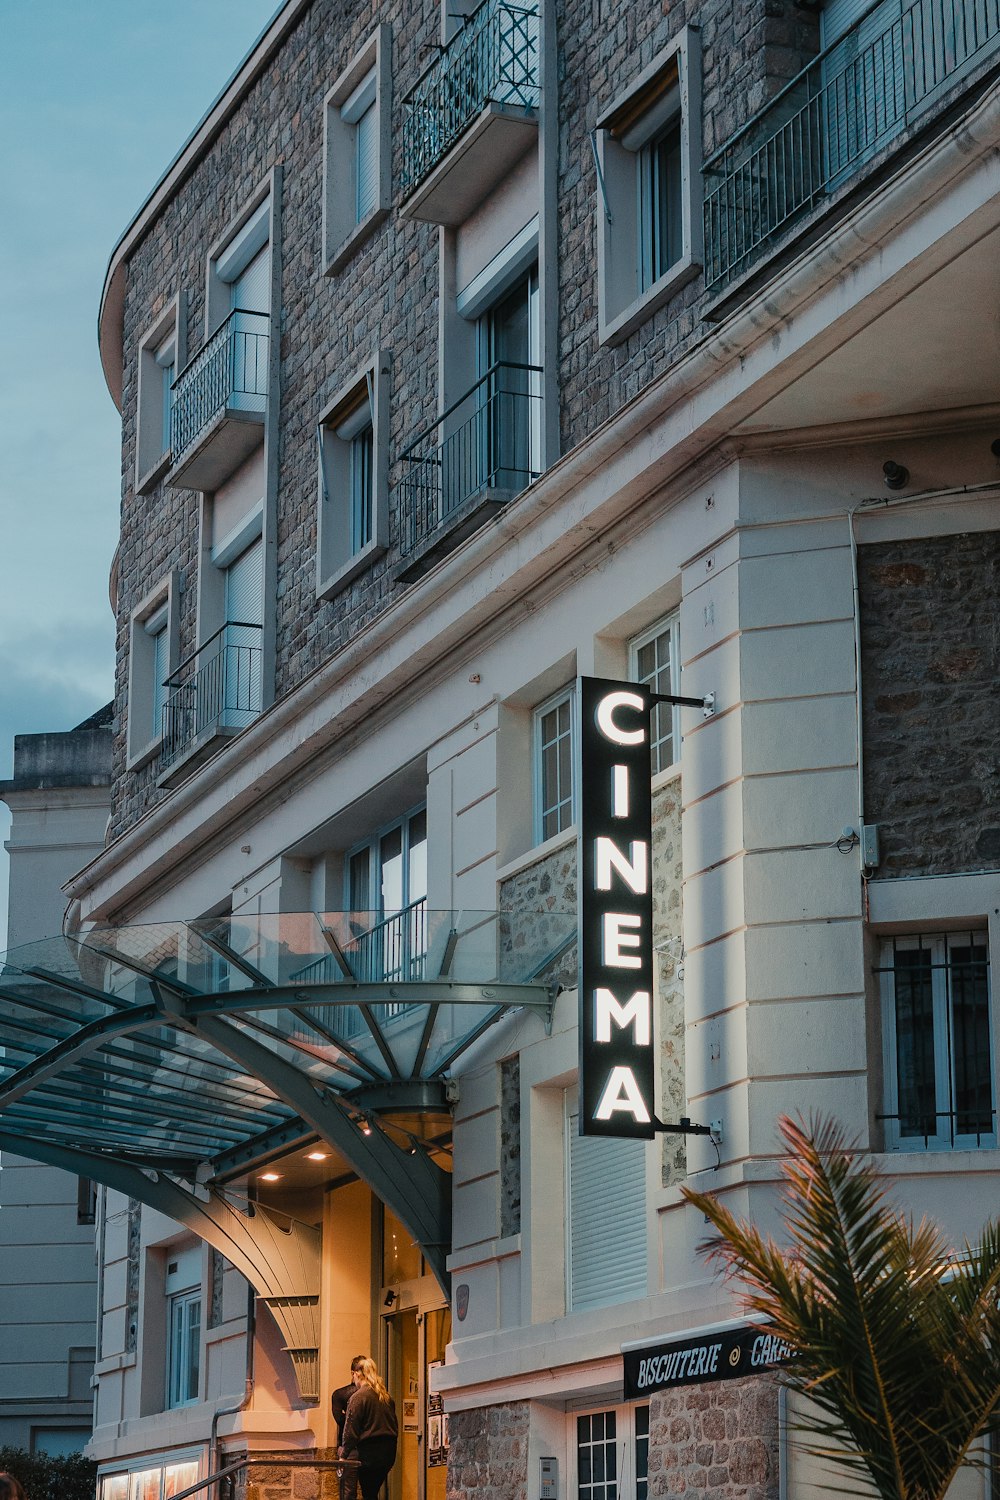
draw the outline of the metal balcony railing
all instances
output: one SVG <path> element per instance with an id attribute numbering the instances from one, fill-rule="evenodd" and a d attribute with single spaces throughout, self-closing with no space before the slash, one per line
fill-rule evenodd
<path id="1" fill-rule="evenodd" d="M 428 924 L 427 903 L 425 897 L 379 920 L 374 913 L 351 913 L 352 938 L 339 949 L 339 958 L 332 953 L 294 973 L 291 982 L 312 984 L 341 982 L 345 977 L 340 958 L 346 961 L 352 981 L 359 983 L 419 982 L 425 979 L 428 949 Z M 372 1013 L 381 1025 L 417 1008 L 403 1001 L 372 1006 Z M 343 1018 L 344 1038 L 365 1034 L 367 1030 L 362 1012 L 351 1010 Z"/>
<path id="2" fill-rule="evenodd" d="M 405 195 L 424 180 L 465 131 L 490 103 L 517 106 L 527 111 L 537 107 L 540 96 L 540 75 L 537 8 L 508 3 L 504 0 L 486 0 L 472 14 L 404 99 L 402 188 Z"/>
<path id="3" fill-rule="evenodd" d="M 778 237 L 828 194 L 855 175 L 865 163 L 925 111 L 1000 40 L 1000 3 L 996 0 L 881 0 L 844 36 L 813 61 L 705 163 L 704 241 L 706 287 L 719 289 L 765 257 Z"/>
<path id="4" fill-rule="evenodd" d="M 519 493 L 540 475 L 542 368 L 532 365 L 498 362 L 457 402 L 402 452 L 403 476 L 399 486 L 400 552 L 407 556 L 475 496 L 491 490 L 507 496 Z"/>
<path id="5" fill-rule="evenodd" d="M 219 413 L 230 408 L 263 412 L 268 388 L 269 336 L 270 319 L 268 314 L 235 309 L 174 381 L 171 394 L 170 445 L 176 462 Z"/>
<path id="6" fill-rule="evenodd" d="M 164 685 L 169 690 L 162 717 L 161 764 L 165 770 L 193 744 L 211 732 L 239 730 L 249 725 L 262 711 L 262 678 L 261 625 L 228 621 L 207 641 L 184 660 Z"/>

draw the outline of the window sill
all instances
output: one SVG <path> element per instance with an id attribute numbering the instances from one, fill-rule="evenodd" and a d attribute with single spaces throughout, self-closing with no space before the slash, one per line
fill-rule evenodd
<path id="1" fill-rule="evenodd" d="M 326 578 L 320 576 L 319 564 L 317 564 L 317 584 L 316 591 L 318 599 L 332 599 L 361 573 L 367 570 L 377 559 L 385 554 L 386 547 L 374 539 Z"/>
<path id="2" fill-rule="evenodd" d="M 498 885 L 540 862 L 562 849 L 575 845 L 577 837 L 577 826 L 576 822 L 560 833 L 538 844 L 497 870 L 496 879 Z"/>
<path id="3" fill-rule="evenodd" d="M 361 222 L 357 224 L 327 259 L 323 274 L 328 276 L 338 273 L 355 254 L 363 244 L 389 216 L 389 205 L 377 205 Z"/>
<path id="4" fill-rule="evenodd" d="M 602 298 L 599 335 L 601 343 L 613 346 L 621 342 L 639 327 L 685 285 L 701 273 L 702 267 L 700 262 L 688 255 L 683 257 L 646 291 L 626 308 L 610 317 L 606 317 Z"/>
<path id="5" fill-rule="evenodd" d="M 147 471 L 136 480 L 135 490 L 137 494 L 145 495 L 151 492 L 158 484 L 169 470 L 172 463 L 172 453 L 168 448 Z"/>
<path id="6" fill-rule="evenodd" d="M 146 744 L 137 751 L 133 752 L 130 749 L 126 762 L 126 771 L 135 772 L 143 768 L 156 758 L 160 752 L 162 744 L 162 737 L 157 737 Z"/>
<path id="7" fill-rule="evenodd" d="M 679 781 L 681 774 L 681 764 L 678 759 L 659 772 L 655 773 L 651 779 L 651 793 L 655 793 L 674 782 Z"/>

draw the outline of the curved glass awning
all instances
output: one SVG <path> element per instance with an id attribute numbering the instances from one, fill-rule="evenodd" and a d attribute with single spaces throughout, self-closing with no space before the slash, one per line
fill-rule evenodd
<path id="1" fill-rule="evenodd" d="M 548 1020 L 557 989 L 573 982 L 576 916 L 567 913 L 517 914 L 430 911 L 420 902 L 385 919 L 364 911 L 227 917 L 91 930 L 77 939 L 57 937 L 6 953 L 0 961 L 0 1134 L 73 1149 L 207 1183 L 232 1177 L 315 1132 L 345 1137 L 343 1122 L 365 1136 L 374 1128 L 420 1142 L 422 1120 L 446 1112 L 453 1069 L 482 1032 L 515 1008 L 532 1008 Z"/>

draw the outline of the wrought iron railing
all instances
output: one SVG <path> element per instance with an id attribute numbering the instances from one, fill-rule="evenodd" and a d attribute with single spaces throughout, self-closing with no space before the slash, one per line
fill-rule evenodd
<path id="1" fill-rule="evenodd" d="M 813 61 L 705 163 L 704 241 L 706 287 L 719 289 L 767 255 L 775 241 L 819 201 L 850 178 L 1000 41 L 1000 0 L 917 0 L 908 6 L 897 0 L 881 0 L 844 36 Z"/>
<path id="2" fill-rule="evenodd" d="M 461 398 L 402 452 L 403 476 L 398 490 L 402 554 L 410 554 L 439 527 L 446 526 L 468 499 L 487 491 L 497 492 L 498 499 L 519 493 L 540 475 L 542 371 L 538 366 L 498 362 Z"/>
<path id="3" fill-rule="evenodd" d="M 161 766 L 168 767 L 194 743 L 213 731 L 243 729 L 258 716 L 262 707 L 262 678 L 261 625 L 228 621 L 200 647 L 184 660 L 164 685 L 168 691 L 162 719 Z"/>
<path id="4" fill-rule="evenodd" d="M 405 194 L 417 187 L 490 103 L 505 104 L 529 110 L 537 107 L 540 95 L 538 13 L 535 7 L 510 4 L 505 0 L 486 0 L 472 14 L 404 99 L 402 188 Z"/>
<path id="5" fill-rule="evenodd" d="M 922 1143 L 924 1150 L 939 1149 L 944 1143 L 953 1149 L 956 1145 L 969 1145 L 974 1138 L 976 1148 L 995 1144 L 996 1134 L 994 1122 L 997 1112 L 986 1105 L 954 1110 L 921 1109 L 916 1113 L 877 1113 L 875 1118 L 880 1122 L 891 1122 L 896 1125 L 898 1138 L 905 1144 L 906 1149 L 913 1150 Z M 943 1132 L 937 1122 L 942 1120 L 949 1122 Z"/>
<path id="6" fill-rule="evenodd" d="M 179 375 L 172 385 L 170 446 L 175 460 L 181 456 L 219 412 L 228 408 L 263 411 L 268 389 L 269 335 L 270 320 L 268 314 L 235 309 Z"/>
<path id="7" fill-rule="evenodd" d="M 425 897 L 377 921 L 372 913 L 351 913 L 352 938 L 333 953 L 295 972 L 291 977 L 291 982 L 310 984 L 341 981 L 345 977 L 341 960 L 346 961 L 352 980 L 358 983 L 417 982 L 425 980 L 428 949 L 427 903 Z M 390 1002 L 372 1006 L 372 1012 L 380 1025 L 415 1009 L 414 1005 L 401 1002 Z M 343 1035 L 347 1038 L 365 1033 L 366 1027 L 362 1012 L 352 1010 L 343 1017 Z"/>

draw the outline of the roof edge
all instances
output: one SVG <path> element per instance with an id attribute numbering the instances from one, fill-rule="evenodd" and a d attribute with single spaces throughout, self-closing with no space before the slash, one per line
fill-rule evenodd
<path id="1" fill-rule="evenodd" d="M 98 318 L 98 340 L 101 362 L 109 392 L 117 408 L 121 411 L 123 360 L 122 318 L 124 307 L 126 259 L 163 206 L 193 169 L 301 13 L 312 4 L 312 0 L 285 0 L 166 169 L 125 229 L 111 252 L 102 289 Z"/>

